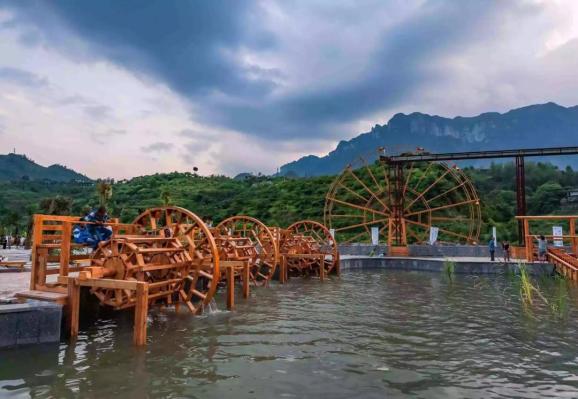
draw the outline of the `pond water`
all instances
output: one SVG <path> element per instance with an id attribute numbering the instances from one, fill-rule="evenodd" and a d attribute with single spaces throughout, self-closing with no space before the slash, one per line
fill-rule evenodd
<path id="1" fill-rule="evenodd" d="M 0 397 L 15 398 L 25 397 L 46 398 L 84 397 L 167 398 L 171 397 L 234 398 L 352 398 L 414 397 L 419 398 L 578 397 L 578 288 L 565 282 L 537 281 L 548 304 L 535 296 L 533 307 L 523 310 L 516 280 L 506 277 L 456 276 L 452 281 L 447 275 L 402 271 L 364 271 L 347 273 L 324 283 L 314 280 L 292 279 L 288 285 L 253 290 L 251 299 L 238 301 L 235 312 L 218 311 L 210 315 L 194 318 L 185 313 L 155 310 L 149 318 L 149 340 L 147 348 L 132 347 L 132 312 L 116 313 L 97 322 L 84 320 L 77 343 L 21 348 L 0 352 Z"/>

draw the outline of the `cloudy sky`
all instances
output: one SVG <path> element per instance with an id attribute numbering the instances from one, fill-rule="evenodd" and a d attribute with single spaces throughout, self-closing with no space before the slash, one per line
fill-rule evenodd
<path id="1" fill-rule="evenodd" d="M 0 154 L 15 150 L 45 165 L 58 162 L 93 177 L 123 178 L 158 172 L 189 171 L 196 165 L 202 174 L 220 173 L 230 175 L 246 171 L 272 173 L 282 164 L 310 153 L 321 155 L 332 149 L 339 140 L 351 138 L 398 113 L 418 111 L 446 116 L 473 115 L 488 111 L 504 111 L 524 105 L 554 101 L 562 105 L 578 105 L 578 1 L 572 0 L 409 0 L 149 1 L 135 0 L 63 1 L 0 0 Z"/>

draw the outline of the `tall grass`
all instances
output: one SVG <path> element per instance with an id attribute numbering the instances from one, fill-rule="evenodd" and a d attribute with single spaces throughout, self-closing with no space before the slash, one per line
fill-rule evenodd
<path id="1" fill-rule="evenodd" d="M 518 266 L 520 282 L 520 298 L 525 312 L 530 315 L 532 314 L 532 307 L 534 304 L 534 299 L 538 298 L 552 309 L 551 305 L 546 298 L 538 288 L 533 284 L 525 264 L 519 262 Z"/>
<path id="2" fill-rule="evenodd" d="M 455 262 L 448 259 L 445 259 L 444 262 L 444 272 L 448 277 L 451 280 L 449 281 L 453 281 L 455 273 Z"/>

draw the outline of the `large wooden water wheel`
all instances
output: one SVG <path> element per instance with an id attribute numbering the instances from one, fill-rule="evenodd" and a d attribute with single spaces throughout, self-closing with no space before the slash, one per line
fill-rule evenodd
<path id="1" fill-rule="evenodd" d="M 204 306 L 210 303 L 217 289 L 219 277 L 219 252 L 214 238 L 211 232 L 204 222 L 195 214 L 184 208 L 172 206 L 147 209 L 134 220 L 133 224 L 139 226 L 142 234 L 149 236 L 164 238 L 173 237 L 179 242 L 189 255 L 191 264 L 184 287 L 187 294 L 185 301 L 191 311 L 200 312 Z"/>
<path id="2" fill-rule="evenodd" d="M 380 241 L 393 245 L 406 245 L 410 243 L 423 243 L 429 241 L 431 229 L 435 227 L 438 233 L 438 242 L 477 243 L 481 226 L 480 201 L 476 191 L 469 178 L 459 167 L 442 162 L 416 162 L 407 165 L 363 164 L 359 167 L 348 166 L 335 180 L 327 193 L 324 214 L 326 226 L 335 231 L 336 238 L 341 242 L 371 242 L 373 228 L 377 228 Z"/>
<path id="3" fill-rule="evenodd" d="M 339 264 L 339 253 L 337 243 L 328 230 L 323 224 L 309 220 L 305 220 L 294 223 L 285 230 L 281 232 L 280 241 L 280 252 L 286 259 L 289 274 L 298 275 L 319 274 L 320 267 L 323 267 L 326 275 L 338 270 Z"/>
<path id="4" fill-rule="evenodd" d="M 176 238 L 141 236 L 118 236 L 103 244 L 92 254 L 91 263 L 91 269 L 93 274 L 106 279 L 130 281 L 140 281 L 149 283 L 149 302 L 155 302 L 164 300 L 168 305 L 178 298 L 179 293 L 191 290 L 185 286 L 191 262 L 190 255 Z M 119 309 L 135 306 L 136 295 L 135 291 L 107 287 L 103 285 L 91 289 L 92 293 L 97 296 L 101 303 Z M 195 306 L 191 302 L 189 306 Z"/>
<path id="5" fill-rule="evenodd" d="M 278 248 L 276 244 L 274 236 L 269 228 L 257 219 L 247 216 L 235 216 L 224 220 L 216 226 L 214 233 L 219 251 L 220 259 L 230 261 L 241 261 L 249 263 L 249 272 L 251 282 L 255 285 L 267 285 L 275 272 L 278 259 Z"/>

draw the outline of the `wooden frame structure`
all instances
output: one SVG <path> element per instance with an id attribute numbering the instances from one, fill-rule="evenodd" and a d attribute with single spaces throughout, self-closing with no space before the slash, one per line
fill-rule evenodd
<path id="1" fill-rule="evenodd" d="M 534 242 L 539 235 L 544 235 L 545 238 L 550 239 L 557 238 L 562 240 L 569 244 L 572 252 L 575 256 L 578 256 L 578 236 L 576 233 L 578 215 L 543 215 L 539 216 L 516 216 L 516 219 L 522 221 L 525 234 L 524 238 L 525 248 L 525 259 L 530 262 L 534 261 L 535 244 Z M 555 237 L 551 234 L 540 234 L 532 233 L 531 221 L 552 221 L 565 222 L 568 224 L 569 234 Z"/>
<path id="2" fill-rule="evenodd" d="M 242 282 L 242 297 L 249 298 L 251 285 L 266 285 L 272 277 L 280 260 L 279 253 L 282 247 L 286 251 L 282 259 L 281 281 L 285 283 L 289 270 L 296 270 L 292 265 L 307 265 L 311 271 L 317 266 L 317 272 L 322 282 L 330 271 L 339 272 L 339 257 L 336 243 L 323 225 L 309 221 L 298 222 L 285 230 L 269 228 L 256 219 L 245 216 L 229 218 L 212 230 L 194 213 L 178 206 L 147 209 L 130 224 L 119 223 L 116 219 L 104 224 L 112 229 L 112 237 L 90 253 L 87 246 L 73 243 L 72 234 L 74 226 L 96 224 L 82 221 L 80 217 L 68 216 L 34 215 L 32 265 L 29 291 L 18 293 L 19 297 L 51 301 L 67 305 L 71 337 L 77 337 L 80 313 L 80 292 L 83 286 L 97 297 L 102 304 L 117 309 L 135 308 L 134 345 L 144 345 L 146 341 L 146 323 L 149 306 L 158 303 L 177 306 L 183 302 L 192 314 L 199 314 L 212 299 L 220 281 L 226 285 L 226 301 L 228 310 L 235 308 L 235 281 Z M 298 252 L 289 242 L 301 244 Z M 84 253 L 75 253 L 79 248 L 85 248 Z M 50 282 L 48 277 L 55 275 L 55 279 Z"/>

